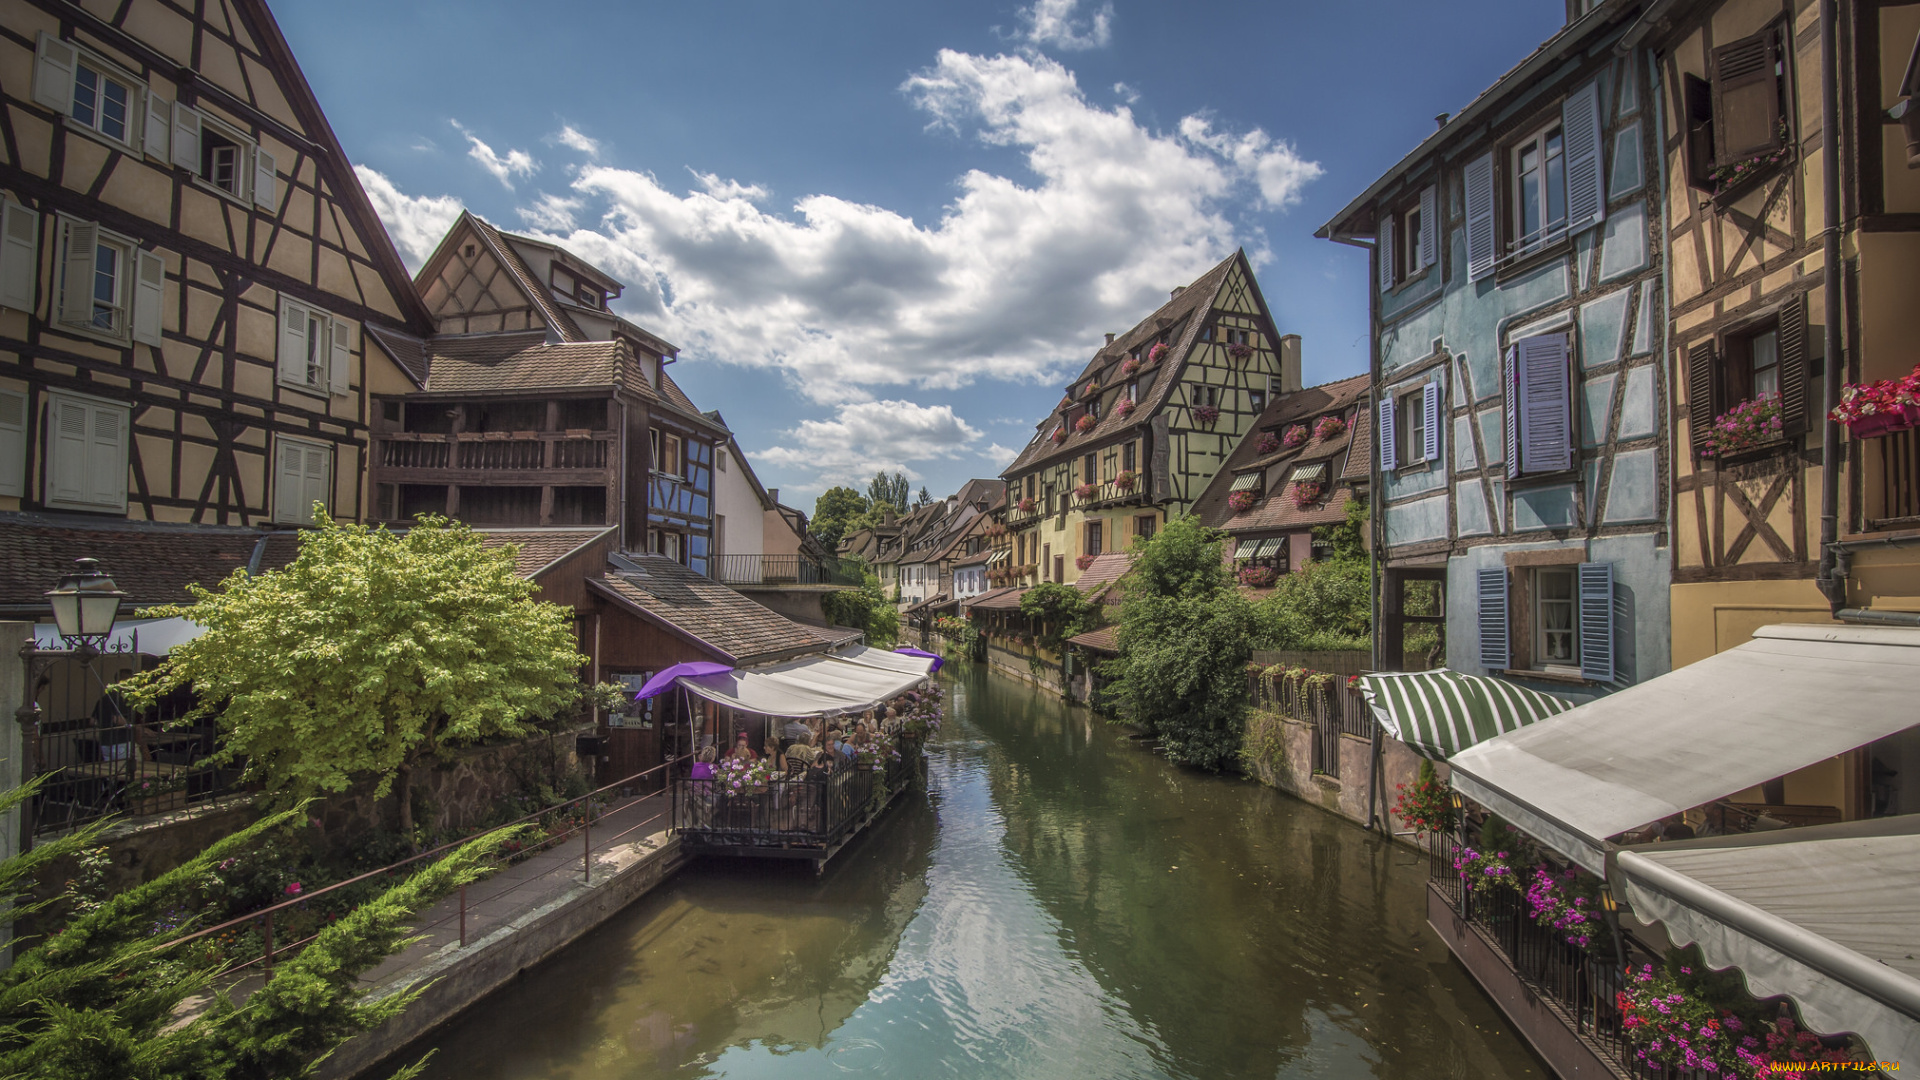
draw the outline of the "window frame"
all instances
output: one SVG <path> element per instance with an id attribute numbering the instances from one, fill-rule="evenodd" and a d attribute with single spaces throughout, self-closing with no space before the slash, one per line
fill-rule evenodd
<path id="1" fill-rule="evenodd" d="M 1551 674 L 1581 676 L 1579 575 L 1575 563 L 1529 567 L 1524 575 L 1532 629 L 1528 670 L 1535 670 Z M 1568 655 L 1564 661 L 1550 659 L 1549 638 L 1553 634 L 1563 634 L 1567 637 Z M 1547 605 L 1565 606 L 1566 627 L 1549 630 L 1547 623 Z M 1565 578 L 1567 591 L 1564 597 L 1547 597 L 1545 583 L 1549 576 Z"/>
<path id="2" fill-rule="evenodd" d="M 280 293 L 275 325 L 275 380 L 277 384 L 305 394 L 325 398 L 350 395 L 352 334 L 345 322 L 326 309 L 288 293 Z M 286 320 L 292 310 L 300 311 L 307 324 L 302 334 L 305 351 L 306 380 L 289 377 L 284 358 L 280 353 L 285 344 Z M 348 353 L 345 363 L 349 370 L 336 373 L 335 354 L 343 349 Z M 321 333 L 316 337 L 316 326 Z"/>
<path id="3" fill-rule="evenodd" d="M 52 325 L 62 331 L 84 335 L 123 346 L 133 341 L 135 294 L 140 248 L 138 241 L 91 222 L 61 214 L 56 217 L 60 225 L 59 246 L 56 262 L 59 275 L 55 283 Z M 67 281 L 73 232 L 76 227 L 89 227 L 95 230 L 94 276 L 97 285 L 99 248 L 112 249 L 116 256 L 114 320 L 110 327 L 103 328 L 93 322 L 82 324 L 65 321 L 59 317 L 66 304 Z M 94 289 L 88 290 L 96 309 L 100 302 Z"/>
<path id="4" fill-rule="evenodd" d="M 1569 238 L 1566 131 L 1560 102 L 1556 102 L 1549 117 L 1521 128 L 1528 134 L 1503 141 L 1499 158 L 1504 169 L 1500 191 L 1504 198 L 1506 212 L 1498 215 L 1503 227 L 1506 259 L 1518 260 L 1545 252 Z M 1557 132 L 1560 138 L 1559 159 L 1560 170 L 1559 189 L 1562 216 L 1557 231 L 1551 226 L 1549 198 L 1551 194 L 1545 182 L 1542 187 L 1542 224 L 1538 236 L 1530 240 L 1524 229 L 1520 155 L 1531 146 L 1540 149 L 1544 182 L 1549 158 L 1545 148 L 1548 137 Z"/>
<path id="5" fill-rule="evenodd" d="M 242 205 L 252 206 L 254 201 L 253 181 L 258 149 L 257 141 L 231 125 L 208 114 L 204 110 L 196 109 L 199 122 L 199 162 L 190 172 L 196 185 Z M 222 187 L 209 174 L 207 164 L 209 153 L 208 137 L 209 133 L 236 147 L 233 188 Z"/>
<path id="6" fill-rule="evenodd" d="M 1082 542 L 1082 549 L 1084 554 L 1096 556 L 1105 552 L 1104 543 L 1104 519 L 1090 519 L 1084 523 Z"/>
<path id="7" fill-rule="evenodd" d="M 144 82 L 123 67 L 73 39 L 57 39 L 75 50 L 76 58 L 68 89 L 69 105 L 63 116 L 63 122 L 88 135 L 135 153 L 142 152 L 141 139 L 135 134 L 144 130 L 146 86 Z M 127 93 L 124 137 L 116 137 L 95 123 L 90 123 L 73 114 L 79 103 L 79 78 L 83 65 L 88 66 L 102 81 L 120 83 Z M 98 106 L 99 94 L 96 90 L 95 119 L 102 111 Z"/>
<path id="8" fill-rule="evenodd" d="M 1427 462 L 1425 455 L 1425 399 L 1427 382 L 1421 381 L 1394 395 L 1394 405 L 1396 430 L 1390 434 L 1395 450 L 1394 472 L 1426 466 Z"/>
<path id="9" fill-rule="evenodd" d="M 275 434 L 272 459 L 275 463 L 273 473 L 274 490 L 271 495 L 272 518 L 277 524 L 312 525 L 314 521 L 310 503 L 306 503 L 305 515 L 295 513 L 291 516 L 282 512 L 280 504 L 280 485 L 286 482 L 281 447 L 296 446 L 308 450 L 318 450 L 323 453 L 326 463 L 326 473 L 323 486 L 324 497 L 322 501 L 328 513 L 332 513 L 336 471 L 337 447 L 333 443 L 295 436 Z"/>
<path id="10" fill-rule="evenodd" d="M 43 466 L 42 504 L 49 508 L 101 513 L 125 513 L 129 504 L 127 472 L 130 462 L 133 407 L 131 403 L 63 390 L 50 390 L 44 395 L 45 415 L 43 422 Z M 87 408 L 88 442 L 94 438 L 94 410 L 109 409 L 119 413 L 119 448 L 120 466 L 118 483 L 113 485 L 118 498 L 98 502 L 84 499 L 65 499 L 56 494 L 55 471 L 62 459 L 59 450 L 59 432 L 55 417 L 58 405 L 71 403 Z"/>
<path id="11" fill-rule="evenodd" d="M 1142 540 L 1151 540 L 1157 530 L 1157 517 L 1153 514 L 1141 514 L 1134 517 L 1134 538 Z"/>

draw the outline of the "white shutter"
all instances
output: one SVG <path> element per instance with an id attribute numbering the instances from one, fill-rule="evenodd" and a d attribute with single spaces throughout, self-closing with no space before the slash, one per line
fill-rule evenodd
<path id="1" fill-rule="evenodd" d="M 1521 393 L 1518 377 L 1518 346 L 1509 346 L 1503 357 L 1503 390 L 1504 394 L 1503 421 L 1505 464 L 1507 477 L 1511 480 L 1521 475 L 1520 446 L 1520 425 Z"/>
<path id="2" fill-rule="evenodd" d="M 87 409 L 89 416 L 87 471 L 89 490 L 87 501 L 95 506 L 123 506 L 127 495 L 128 473 L 127 431 L 129 418 L 124 411 L 114 406 L 94 405 Z"/>
<path id="3" fill-rule="evenodd" d="M 254 151 L 253 199 L 256 204 L 271 210 L 278 205 L 276 163 L 274 155 L 262 147 L 257 147 Z"/>
<path id="4" fill-rule="evenodd" d="M 132 327 L 134 340 L 157 347 L 162 344 L 162 316 L 165 294 L 165 260 L 159 253 L 136 250 L 137 270 L 134 289 Z"/>
<path id="5" fill-rule="evenodd" d="M 172 103 L 149 91 L 144 91 L 145 115 L 143 149 L 146 154 L 162 161 L 170 161 L 172 118 Z"/>
<path id="6" fill-rule="evenodd" d="M 1438 239 L 1441 233 L 1438 205 L 1438 190 L 1436 185 L 1429 185 L 1421 192 L 1420 209 L 1419 264 L 1423 268 L 1434 265 L 1438 260 Z"/>
<path id="7" fill-rule="evenodd" d="M 38 241 L 39 215 L 26 207 L 9 199 L 0 204 L 0 266 L 0 305 L 29 313 L 34 311 L 37 297 Z"/>
<path id="8" fill-rule="evenodd" d="M 64 271 L 57 308 L 60 322 L 78 326 L 91 326 L 93 311 L 93 287 L 99 232 L 98 226 L 90 223 L 66 222 L 66 242 L 64 258 Z"/>
<path id="9" fill-rule="evenodd" d="M 1495 670 L 1504 670 L 1510 667 L 1510 637 L 1508 603 L 1508 581 L 1506 568 L 1478 569 L 1477 619 L 1479 634 L 1479 656 L 1482 667 Z"/>
<path id="10" fill-rule="evenodd" d="M 1490 152 L 1466 164 L 1463 170 L 1463 190 L 1466 218 L 1467 254 L 1470 280 L 1477 281 L 1492 272 L 1497 262 L 1496 235 L 1494 216 L 1494 191 L 1493 154 Z"/>
<path id="11" fill-rule="evenodd" d="M 26 460 L 25 444 L 26 422 L 26 395 L 20 391 L 0 389 L 0 496 L 24 497 Z"/>
<path id="12" fill-rule="evenodd" d="M 63 504 L 84 504 L 88 498 L 90 487 L 87 476 L 88 450 L 88 406 L 81 402 L 55 398 L 49 402 L 48 471 L 48 502 Z"/>
<path id="13" fill-rule="evenodd" d="M 64 115 L 71 111 L 77 53 L 75 47 L 44 31 L 39 33 L 33 93 L 35 101 Z"/>
<path id="14" fill-rule="evenodd" d="M 303 482 L 299 521 L 304 524 L 312 524 L 314 520 L 314 507 L 316 503 L 330 511 L 331 503 L 330 479 L 331 469 L 331 452 L 329 448 L 317 446 L 306 446 L 303 453 Z"/>
<path id="15" fill-rule="evenodd" d="M 1568 227 L 1567 234 L 1573 235 L 1603 220 L 1605 211 L 1605 184 L 1602 167 L 1603 158 L 1598 79 L 1583 85 L 1563 102 L 1563 128 L 1565 141 Z"/>
<path id="16" fill-rule="evenodd" d="M 1521 339 L 1518 343 L 1518 376 L 1521 389 L 1521 456 L 1523 472 L 1530 474 L 1561 471 L 1571 467 L 1571 428 L 1569 351 L 1567 333 L 1554 333 Z"/>
<path id="17" fill-rule="evenodd" d="M 303 307 L 290 299 L 282 297 L 277 364 L 280 380 L 300 385 L 307 385 L 307 312 Z"/>
<path id="18" fill-rule="evenodd" d="M 1393 215 L 1388 215 L 1383 218 L 1378 232 L 1379 236 L 1377 245 L 1379 289 L 1384 293 L 1392 289 L 1395 280 L 1394 263 L 1394 247 L 1395 219 Z"/>
<path id="19" fill-rule="evenodd" d="M 1439 428 L 1442 412 L 1440 405 L 1442 394 L 1439 382 L 1429 382 L 1423 388 L 1422 412 L 1424 441 L 1422 449 L 1423 460 L 1430 462 L 1438 459 L 1440 438 Z"/>
<path id="20" fill-rule="evenodd" d="M 1395 424 L 1395 400 L 1390 390 L 1383 393 L 1379 406 L 1379 431 L 1377 439 L 1380 450 L 1381 467 L 1383 471 L 1392 471 L 1398 464 L 1397 438 Z"/>
<path id="21" fill-rule="evenodd" d="M 1583 678 L 1598 682 L 1613 682 L 1615 677 L 1613 579 L 1611 563 L 1582 563 L 1577 566 L 1580 664 Z"/>
<path id="22" fill-rule="evenodd" d="M 275 489 L 275 519 L 282 522 L 299 523 L 307 517 L 302 511 L 301 501 L 304 497 L 304 450 L 299 444 L 283 439 L 278 444 L 276 458 Z"/>
<path id="23" fill-rule="evenodd" d="M 332 395 L 349 395 L 351 391 L 351 333 L 348 323 L 333 318 L 330 322 L 329 385 Z"/>
<path id="24" fill-rule="evenodd" d="M 191 107 L 177 101 L 173 104 L 173 127 L 171 157 L 174 164 L 198 175 L 201 170 L 201 138 L 202 120 L 200 114 Z"/>

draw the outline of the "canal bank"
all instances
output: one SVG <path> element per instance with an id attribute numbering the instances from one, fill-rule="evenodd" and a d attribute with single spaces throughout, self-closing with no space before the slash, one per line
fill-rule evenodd
<path id="1" fill-rule="evenodd" d="M 930 793 L 914 796 L 840 856 L 824 877 L 760 865 L 696 862 L 580 940 L 396 1057 L 401 1062 L 438 1048 L 426 1075 L 446 1078 L 839 1076 L 848 1071 L 906 1077 L 1536 1076 L 1543 1070 L 1426 924 L 1424 857 L 1256 783 L 1177 771 L 1086 711 L 971 665 L 954 664 L 948 724 L 929 748 Z"/>

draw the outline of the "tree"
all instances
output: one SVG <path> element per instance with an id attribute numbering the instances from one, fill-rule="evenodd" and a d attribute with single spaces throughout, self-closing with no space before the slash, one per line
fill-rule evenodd
<path id="1" fill-rule="evenodd" d="M 857 588 L 837 590 L 824 594 L 821 599 L 822 609 L 829 623 L 863 630 L 871 647 L 890 647 L 899 640 L 899 613 L 885 593 L 876 575 L 859 559 L 850 559 L 846 564 L 860 574 L 863 583 Z"/>
<path id="2" fill-rule="evenodd" d="M 304 535 L 298 557 L 284 569 L 253 576 L 238 570 L 215 589 L 190 586 L 198 604 L 150 610 L 154 617 L 182 616 L 206 628 L 204 635 L 174 648 L 166 664 L 133 680 L 129 691 L 138 702 L 191 685 L 198 701 L 191 718 L 216 718 L 224 733 L 220 759 L 246 761 L 247 775 L 272 792 L 293 797 L 346 790 L 359 776 L 377 776 L 376 799 L 398 786 L 400 833 L 414 842 L 410 777 L 415 766 L 452 744 L 531 734 L 534 723 L 568 708 L 579 696 L 578 670 L 588 659 L 576 650 L 570 609 L 534 600 L 538 587 L 517 575 L 511 547 L 488 549 L 467 526 L 427 515 L 404 533 L 335 522 L 321 514 L 318 529 Z"/>
<path id="3" fill-rule="evenodd" d="M 1265 648 L 1309 651 L 1370 649 L 1372 600 L 1369 566 L 1364 541 L 1368 512 L 1366 504 L 1351 499 L 1346 505 L 1345 522 L 1315 528 L 1315 539 L 1329 546 L 1330 557 L 1309 563 L 1277 579 L 1274 590 L 1256 608 L 1257 640 Z"/>
<path id="4" fill-rule="evenodd" d="M 812 534 L 828 551 L 837 551 L 841 540 L 858 526 L 854 522 L 869 511 L 869 501 L 851 487 L 837 486 L 829 489 L 818 498 L 810 524 Z"/>
<path id="5" fill-rule="evenodd" d="M 914 508 L 917 509 L 930 505 L 934 500 L 927 488 L 923 485 L 920 489 L 914 501 Z"/>
<path id="6" fill-rule="evenodd" d="M 1119 704 L 1121 717 L 1160 739 L 1170 760 L 1218 772 L 1238 762 L 1246 705 L 1246 667 L 1254 622 L 1250 606 L 1235 586 L 1220 553 L 1225 533 L 1202 526 L 1196 518 L 1183 514 L 1150 539 L 1136 545 L 1133 567 L 1118 585 L 1123 594 L 1118 640 L 1122 656 L 1101 669 L 1116 679 L 1109 692 Z"/>
<path id="7" fill-rule="evenodd" d="M 903 514 L 908 511 L 911 485 L 904 473 L 897 471 L 890 476 L 881 470 L 869 483 L 867 497 L 872 509 L 877 513 L 884 505 L 891 505 L 897 513 Z"/>

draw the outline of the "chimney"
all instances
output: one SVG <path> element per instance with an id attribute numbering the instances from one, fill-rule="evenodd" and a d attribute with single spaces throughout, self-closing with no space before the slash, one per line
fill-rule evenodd
<path id="1" fill-rule="evenodd" d="M 1107 332 L 1105 335 L 1105 344 L 1110 345 L 1114 342 L 1116 335 L 1114 332 Z"/>
<path id="2" fill-rule="evenodd" d="M 1450 114 L 1444 112 L 1436 115 L 1435 120 L 1437 129 L 1444 128 L 1450 118 Z"/>
<path id="3" fill-rule="evenodd" d="M 767 488 L 767 493 L 770 501 L 778 504 L 779 489 L 776 487 Z"/>
<path id="4" fill-rule="evenodd" d="M 1171 291 L 1170 299 L 1178 299 L 1187 287 L 1183 285 L 1174 287 Z"/>
<path id="5" fill-rule="evenodd" d="M 1301 359 L 1301 337 L 1297 334 L 1288 334 L 1281 337 L 1278 350 L 1282 393 L 1291 393 L 1302 389 Z"/>

